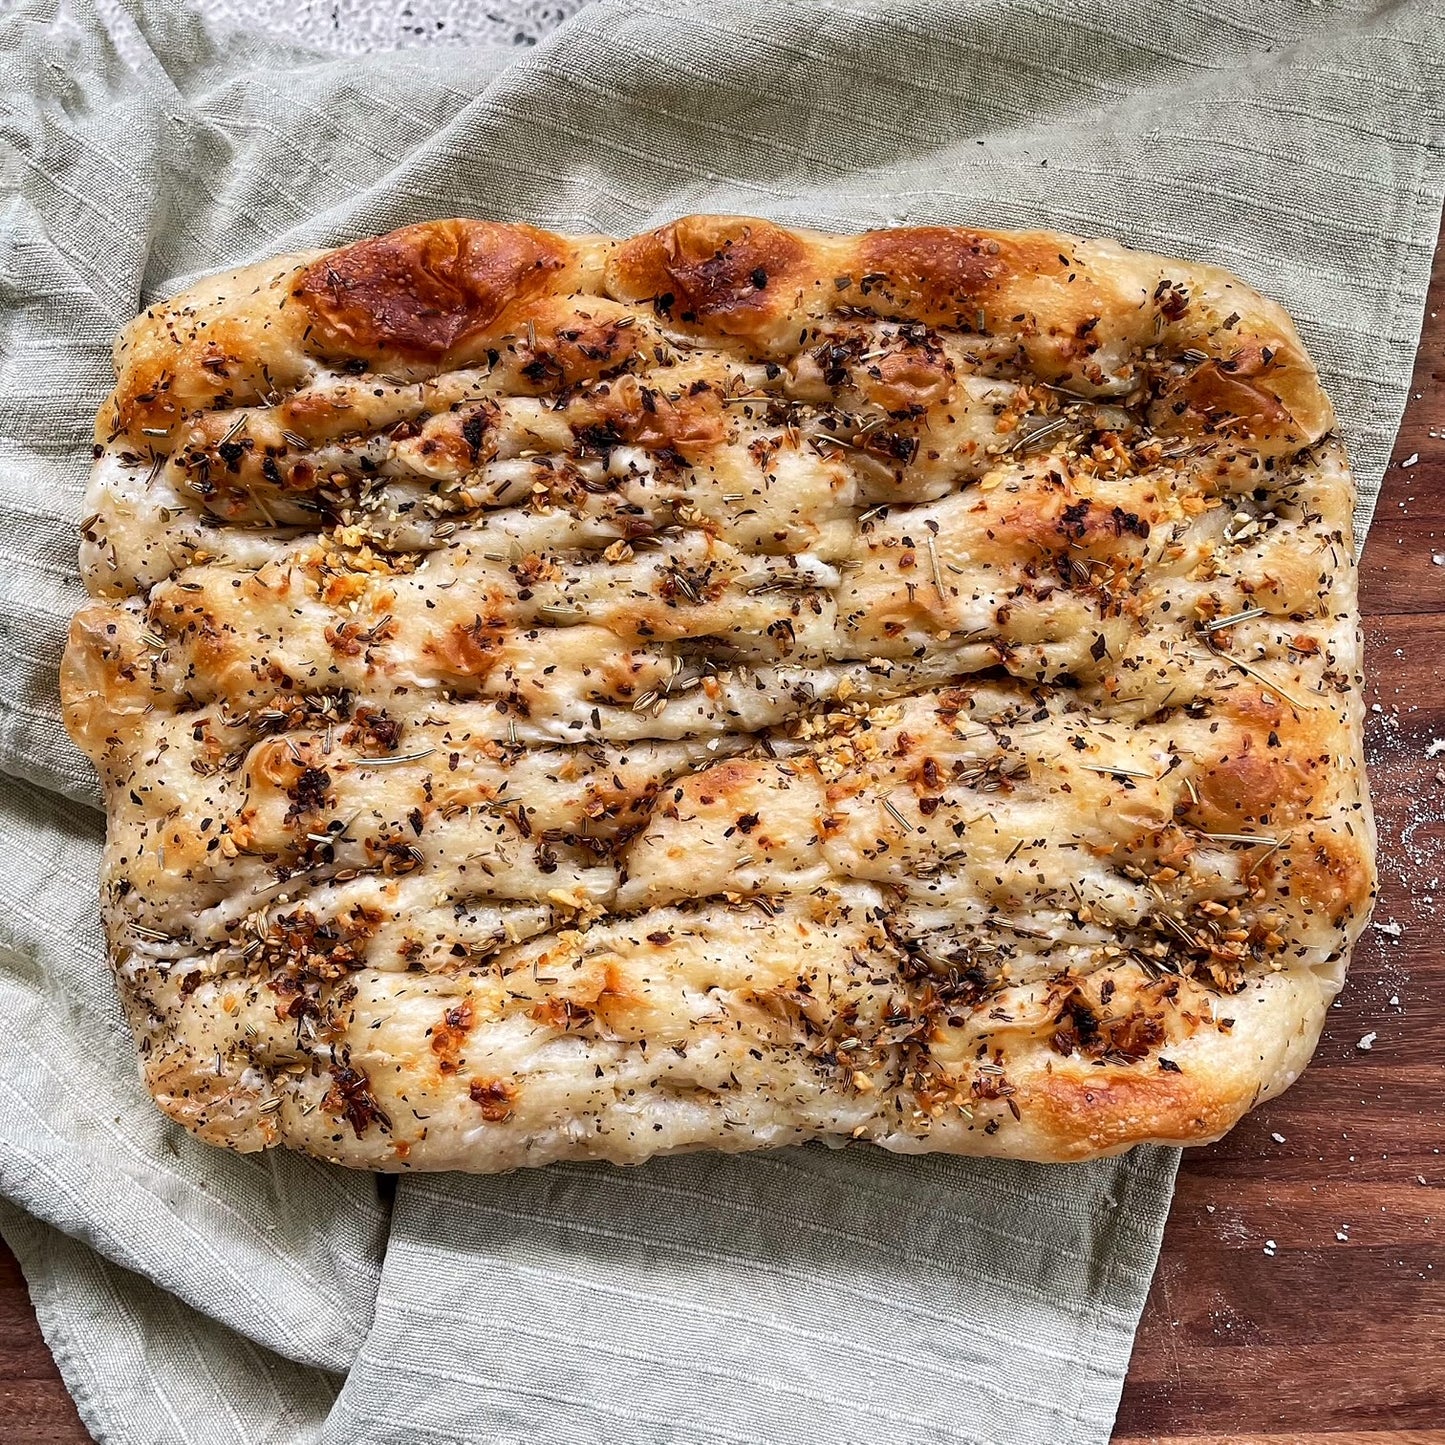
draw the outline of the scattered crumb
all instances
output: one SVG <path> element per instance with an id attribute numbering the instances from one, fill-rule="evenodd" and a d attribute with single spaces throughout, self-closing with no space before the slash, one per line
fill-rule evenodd
<path id="1" fill-rule="evenodd" d="M 1341 1242 L 1349 1242 L 1349 1236 L 1345 1231 L 1348 1227 L 1348 1225 L 1336 1231 L 1335 1238 Z"/>
<path id="2" fill-rule="evenodd" d="M 1211 1204 L 1206 1204 L 1204 1207 L 1207 1213 L 1211 1215 L 1215 1214 L 1215 1206 Z"/>
<path id="3" fill-rule="evenodd" d="M 1412 453 L 1409 457 L 1405 458 L 1400 464 L 1402 468 L 1407 468 L 1415 466 L 1419 459 L 1418 453 Z"/>
<path id="4" fill-rule="evenodd" d="M 1287 1137 L 1277 1132 L 1272 1132 L 1271 1137 L 1274 1142 L 1278 1144 L 1284 1144 Z"/>
<path id="5" fill-rule="evenodd" d="M 1439 738 L 1433 738 L 1427 747 L 1425 756 L 1427 760 L 1433 759 L 1445 753 L 1445 739 Z"/>
<path id="6" fill-rule="evenodd" d="M 1394 1007 L 1400 1007 L 1400 998 L 1398 994 L 1393 994 L 1389 1000 L 1389 1004 Z"/>
<path id="7" fill-rule="evenodd" d="M 1433 553 L 1431 559 L 1433 564 L 1437 566 L 1445 566 L 1445 553 Z"/>
<path id="8" fill-rule="evenodd" d="M 1276 1243 L 1272 1238 L 1265 1241 L 1263 1251 L 1267 1256 L 1274 1257 L 1277 1247 Z"/>
<path id="9" fill-rule="evenodd" d="M 1385 922 L 1375 922 L 1372 927 L 1392 938 L 1400 938 L 1403 934 L 1403 926 L 1393 918 Z"/>
<path id="10" fill-rule="evenodd" d="M 1356 1048 L 1361 1051 L 1371 1051 L 1377 1038 L 1377 1031 L 1370 1031 L 1361 1037 L 1356 1044 Z"/>

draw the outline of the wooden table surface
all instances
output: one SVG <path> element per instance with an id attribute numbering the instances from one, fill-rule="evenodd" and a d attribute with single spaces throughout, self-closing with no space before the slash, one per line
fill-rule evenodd
<path id="1" fill-rule="evenodd" d="M 1374 924 L 1356 950 L 1348 981 L 1310 1068 L 1290 1092 L 1257 1110 L 1218 1145 L 1187 1153 L 1118 1416 L 1116 1445 L 1445 1445 L 1445 929 L 1435 922 L 1437 894 L 1445 906 L 1445 741 L 1431 758 L 1432 740 L 1445 738 L 1445 252 L 1438 253 L 1411 398 L 1364 556 L 1361 579 L 1371 711 L 1367 738 L 1380 840 L 1381 891 Z M 88 1440 L 39 1332 L 19 1268 L 0 1243 L 0 1440 L 6 1445 L 83 1445 Z"/>

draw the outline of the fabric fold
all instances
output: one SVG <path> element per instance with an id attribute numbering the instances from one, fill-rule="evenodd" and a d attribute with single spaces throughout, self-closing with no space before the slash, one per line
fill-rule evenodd
<path id="1" fill-rule="evenodd" d="M 22 1265 L 42 1332 L 74 1396 L 87 1429 L 100 1441 L 164 1442 L 203 1438 L 210 1445 L 303 1445 L 318 1439 L 339 1388 L 339 1378 L 285 1360 L 188 1306 L 144 1276 L 128 1271 L 10 1204 L 0 1200 L 0 1231 Z"/>

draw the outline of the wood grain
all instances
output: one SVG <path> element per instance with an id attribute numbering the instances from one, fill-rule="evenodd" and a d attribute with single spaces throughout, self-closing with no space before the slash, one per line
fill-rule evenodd
<path id="1" fill-rule="evenodd" d="M 1445 562 L 1445 460 L 1445 253 L 1439 251 L 1411 399 L 1363 560 L 1362 591 L 1372 712 L 1368 741 L 1380 837 L 1382 884 L 1376 922 L 1400 924 L 1399 937 L 1373 927 L 1357 949 L 1349 981 L 1311 1067 L 1291 1092 L 1256 1111 L 1220 1144 L 1187 1155 L 1120 1408 L 1116 1445 L 1445 1445 L 1445 1010 L 1445 937 L 1435 919 L 1437 897 L 1445 905 L 1445 756 L 1427 757 L 1432 739 L 1445 737 Z M 84 1445 L 88 1438 L 40 1336 L 18 1266 L 0 1243 L 0 1437 L 9 1445 Z"/>
<path id="2" fill-rule="evenodd" d="M 11 1253 L 0 1242 L 0 1439 L 15 1445 L 83 1445 L 91 1439 L 80 1420 L 41 1335 L 18 1264 Z"/>

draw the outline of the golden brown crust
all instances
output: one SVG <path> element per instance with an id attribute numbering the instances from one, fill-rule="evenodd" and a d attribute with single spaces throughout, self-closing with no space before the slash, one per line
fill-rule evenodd
<path id="1" fill-rule="evenodd" d="M 1364 785 L 1349 478 L 1327 400 L 1285 314 L 1223 271 L 1078 238 L 933 227 L 833 237 L 740 217 L 688 217 L 621 243 L 480 221 L 443 221 L 210 279 L 137 319 L 117 342 L 117 389 L 101 411 L 82 559 L 94 599 L 75 619 L 61 679 L 70 729 L 103 773 L 110 815 L 103 900 L 113 959 L 156 1102 L 201 1137 L 244 1150 L 284 1144 L 364 1167 L 500 1169 L 548 1161 L 857 1137 L 889 1146 L 1060 1160 L 1215 1136 L 1304 1067 L 1373 893 L 1373 832 Z"/>
<path id="2" fill-rule="evenodd" d="M 876 307 L 881 300 L 887 314 L 902 315 L 934 326 L 974 326 L 980 301 L 1006 295 L 1013 279 L 1024 276 L 1033 280 L 1068 268 L 1068 260 L 1059 251 L 1056 238 L 985 233 L 954 227 L 932 226 L 870 232 L 861 237 L 858 250 L 859 279 L 844 289 L 861 303 Z"/>
<path id="3" fill-rule="evenodd" d="M 793 310 L 795 291 L 805 276 L 812 279 L 807 246 L 797 234 L 758 219 L 695 216 L 687 217 L 620 244 L 607 266 L 607 284 L 622 301 L 649 300 L 662 318 L 698 332 L 743 338 L 762 338 Z"/>
<path id="4" fill-rule="evenodd" d="M 328 355 L 377 357 L 393 353 L 438 362 L 457 345 L 497 321 L 506 308 L 534 294 L 565 262 L 565 250 L 559 240 L 529 227 L 468 220 L 418 224 L 332 252 L 302 270 L 292 293 L 306 309 L 320 351 Z"/>

